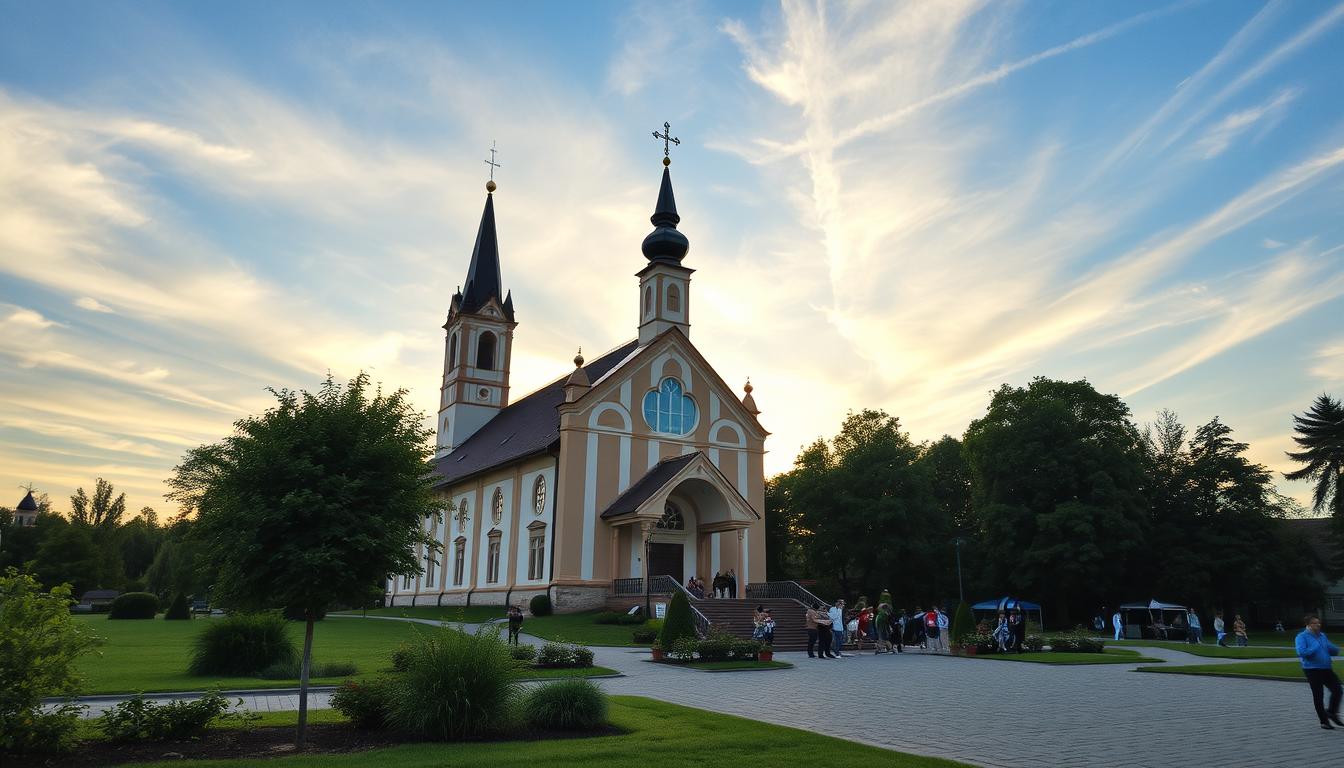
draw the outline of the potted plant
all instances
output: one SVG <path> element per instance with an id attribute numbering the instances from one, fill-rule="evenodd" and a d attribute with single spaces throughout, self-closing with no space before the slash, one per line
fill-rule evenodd
<path id="1" fill-rule="evenodd" d="M 769 662 L 773 660 L 773 650 L 772 645 L 766 644 L 761 647 L 757 653 L 757 660 L 765 662 Z"/>
<path id="2" fill-rule="evenodd" d="M 664 660 L 664 651 L 660 640 L 655 640 L 651 647 L 651 654 L 652 660 L 656 662 Z"/>

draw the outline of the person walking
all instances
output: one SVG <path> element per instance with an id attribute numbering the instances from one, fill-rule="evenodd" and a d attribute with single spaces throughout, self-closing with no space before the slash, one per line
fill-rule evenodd
<path id="1" fill-rule="evenodd" d="M 1247 628 L 1245 623 L 1239 614 L 1234 614 L 1233 631 L 1237 647 L 1246 647 L 1248 644 L 1248 637 Z"/>
<path id="2" fill-rule="evenodd" d="M 524 617 L 522 610 L 518 605 L 511 605 L 508 610 L 507 614 L 508 624 L 508 644 L 516 645 L 520 644 L 519 636 Z"/>
<path id="3" fill-rule="evenodd" d="M 940 645 L 944 653 L 950 651 L 950 619 L 942 608 L 936 608 L 937 614 L 937 622 L 939 631 Z"/>
<path id="4" fill-rule="evenodd" d="M 1114 640 L 1121 640 L 1123 633 L 1123 619 L 1120 611 L 1118 608 L 1112 616 L 1112 623 L 1114 631 Z"/>
<path id="5" fill-rule="evenodd" d="M 836 658 L 844 658 L 843 649 L 845 638 L 845 603 L 844 599 L 840 599 L 829 609 L 828 614 L 832 636 L 833 650 Z"/>
<path id="6" fill-rule="evenodd" d="M 822 616 L 821 612 L 814 608 L 808 608 L 805 613 L 805 625 L 808 641 L 807 653 L 809 658 L 826 658 L 823 650 L 820 655 L 815 655 L 814 652 L 819 650 L 819 627 L 818 620 Z"/>
<path id="7" fill-rule="evenodd" d="M 1225 639 L 1226 639 L 1225 623 L 1222 615 L 1222 611 L 1215 611 L 1214 627 L 1216 636 L 1216 645 L 1226 647 Z"/>
<path id="8" fill-rule="evenodd" d="M 883 602 L 878 605 L 877 611 L 872 620 L 875 631 L 875 655 L 893 651 L 890 639 L 891 607 L 887 603 Z"/>
<path id="9" fill-rule="evenodd" d="M 1187 616 L 1188 632 L 1187 642 L 1191 644 L 1202 644 L 1202 627 L 1197 613 L 1194 609 L 1190 609 Z"/>
<path id="10" fill-rule="evenodd" d="M 1316 615 L 1307 615 L 1304 620 L 1304 629 L 1296 636 L 1295 649 L 1310 687 L 1315 710 L 1323 729 L 1333 729 L 1335 725 L 1344 726 L 1339 716 L 1341 693 L 1341 683 L 1333 668 L 1332 657 L 1339 655 L 1340 649 L 1330 641 L 1322 631 L 1321 620 Z M 1327 688 L 1330 692 L 1329 704 L 1325 706 L 1323 693 Z"/>

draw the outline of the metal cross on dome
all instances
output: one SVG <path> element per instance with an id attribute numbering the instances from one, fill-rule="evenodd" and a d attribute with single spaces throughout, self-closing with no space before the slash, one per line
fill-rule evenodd
<path id="1" fill-rule="evenodd" d="M 660 134 L 658 131 L 654 131 L 653 135 L 656 139 L 660 139 L 664 140 L 665 146 L 665 158 L 670 156 L 670 145 L 675 144 L 679 146 L 680 142 L 678 138 L 670 137 L 670 123 L 665 121 L 664 126 L 664 132 Z"/>

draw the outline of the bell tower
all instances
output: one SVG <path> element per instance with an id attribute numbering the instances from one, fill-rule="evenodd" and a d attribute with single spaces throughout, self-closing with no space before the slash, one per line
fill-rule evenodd
<path id="1" fill-rule="evenodd" d="M 463 443 L 508 404 L 512 337 L 516 325 L 511 293 L 503 294 L 493 201 L 496 184 L 491 180 L 486 184 L 487 196 L 464 288 L 453 295 L 444 328 L 446 332 L 444 368 L 438 416 L 436 458 L 446 455 Z"/>
<path id="2" fill-rule="evenodd" d="M 689 241 L 677 228 L 680 218 L 677 212 L 670 174 L 669 143 L 681 143 L 670 135 L 670 126 L 665 122 L 663 134 L 654 131 L 654 136 L 665 141 L 664 169 L 655 210 L 650 219 L 655 228 L 642 242 L 642 251 L 649 263 L 635 275 L 639 278 L 639 344 L 646 344 L 668 329 L 676 327 L 689 337 L 689 291 L 690 275 L 695 271 L 680 264 L 689 250 Z"/>

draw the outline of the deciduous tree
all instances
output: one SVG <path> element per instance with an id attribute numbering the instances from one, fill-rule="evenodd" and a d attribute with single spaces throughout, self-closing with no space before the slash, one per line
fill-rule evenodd
<path id="1" fill-rule="evenodd" d="M 418 548 L 436 546 L 423 529 L 428 516 L 441 514 L 430 472 L 430 430 L 424 429 L 422 416 L 408 405 L 404 389 L 390 394 L 370 390 L 369 378 L 362 372 L 342 387 L 329 376 L 316 392 L 273 391 L 279 403 L 263 414 L 239 420 L 231 437 L 190 451 L 170 479 L 171 497 L 198 512 L 193 532 L 218 571 L 211 601 L 242 609 L 281 607 L 301 610 L 306 617 L 297 747 L 304 747 L 308 683 L 314 620 L 334 604 L 362 600 L 370 584 L 381 583 L 390 574 L 410 574 L 418 571 Z"/>

